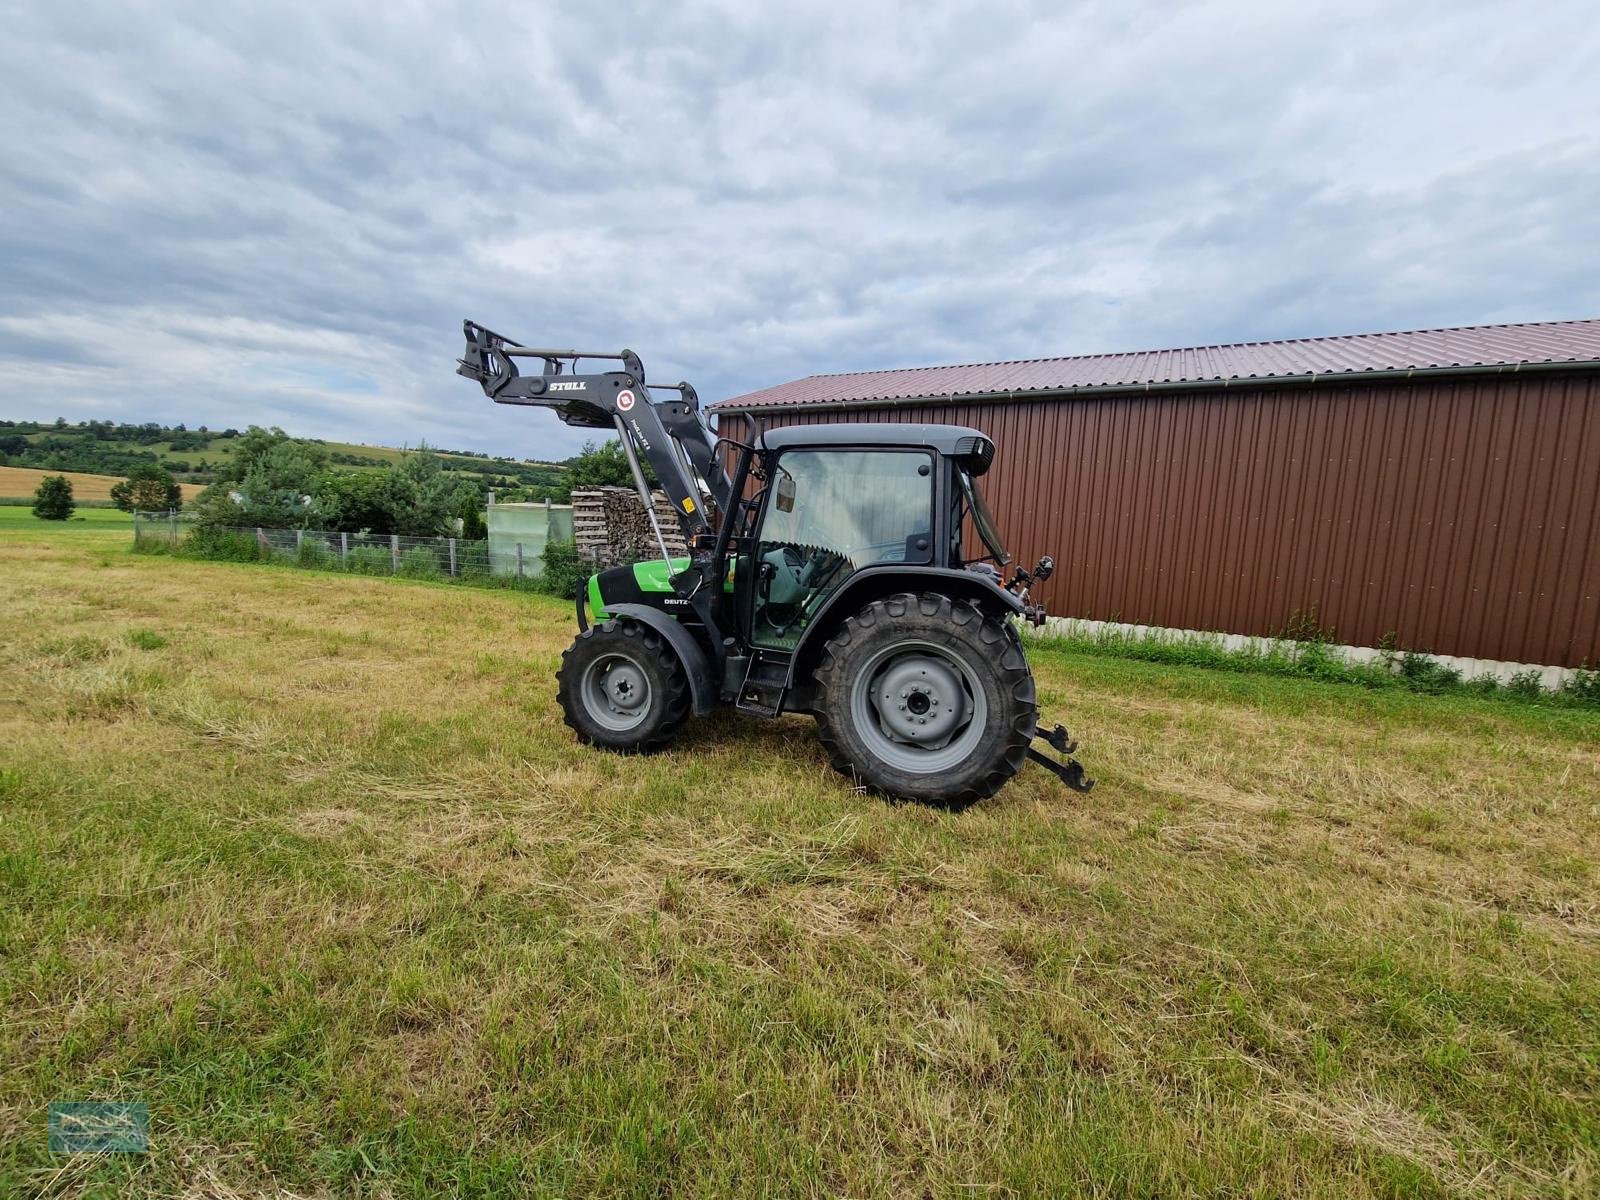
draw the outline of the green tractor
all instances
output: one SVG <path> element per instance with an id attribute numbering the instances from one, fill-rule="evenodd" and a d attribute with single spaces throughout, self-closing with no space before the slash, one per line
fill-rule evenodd
<path id="1" fill-rule="evenodd" d="M 1078 792 L 1092 789 L 1064 727 L 1039 725 L 1034 681 L 1014 619 L 1044 620 L 1028 589 L 1054 570 L 1050 558 L 1002 576 L 1008 558 L 978 483 L 994 459 L 994 442 L 975 429 L 946 425 L 842 424 L 782 428 L 739 440 L 712 432 L 690 384 L 649 385 L 636 354 L 526 348 L 469 321 L 459 371 L 498 403 L 553 408 L 568 425 L 611 430 L 619 436 L 660 552 L 660 559 L 598 571 L 578 593 L 578 634 L 558 671 L 558 695 L 567 723 L 584 743 L 628 754 L 666 747 L 688 718 L 725 706 L 750 715 L 811 714 L 836 770 L 890 796 L 957 807 L 991 795 L 1033 758 Z M 670 556 L 646 485 L 640 457 L 649 463 L 676 512 L 690 556 Z M 618 364 L 616 369 L 580 374 L 582 360 Z M 517 360 L 537 360 L 539 373 L 521 373 Z"/>

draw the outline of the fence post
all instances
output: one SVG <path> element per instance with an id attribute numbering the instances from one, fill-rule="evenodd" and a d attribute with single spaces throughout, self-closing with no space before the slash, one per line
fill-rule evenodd
<path id="1" fill-rule="evenodd" d="M 343 530 L 340 534 L 340 557 L 341 567 L 347 566 L 348 550 L 348 532 Z"/>
<path id="2" fill-rule="evenodd" d="M 449 561 L 449 572 L 452 577 L 456 576 L 457 572 L 457 542 L 455 537 L 448 538 Z"/>
<path id="3" fill-rule="evenodd" d="M 400 566 L 399 535 L 395 534 L 390 534 L 391 546 L 392 569 L 394 573 L 398 573 Z"/>
<path id="4" fill-rule="evenodd" d="M 515 544 L 516 556 L 516 575 L 519 580 L 523 578 L 524 573 L 523 545 L 520 541 Z"/>
<path id="5" fill-rule="evenodd" d="M 173 509 L 169 509 L 169 544 L 175 545 L 177 541 L 177 510 Z"/>
<path id="6" fill-rule="evenodd" d="M 296 552 L 298 557 L 303 549 L 303 529 L 296 529 L 295 534 Z"/>

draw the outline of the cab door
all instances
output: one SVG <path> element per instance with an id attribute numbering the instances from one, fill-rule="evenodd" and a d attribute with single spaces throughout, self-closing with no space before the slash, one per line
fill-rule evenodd
<path id="1" fill-rule="evenodd" d="M 827 599 L 856 571 L 880 563 L 929 563 L 932 558 L 934 522 L 934 466 L 932 453 L 917 449 L 826 449 L 786 449 L 773 466 L 751 565 L 753 589 L 750 638 L 753 645 L 778 650 L 792 649 Z"/>

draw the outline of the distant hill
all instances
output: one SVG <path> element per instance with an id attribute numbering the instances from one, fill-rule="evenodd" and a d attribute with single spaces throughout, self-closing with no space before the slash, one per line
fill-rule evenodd
<path id="1" fill-rule="evenodd" d="M 240 430 L 189 429 L 182 425 L 170 427 L 155 423 L 133 424 L 93 421 L 75 423 L 0 420 L 0 465 L 36 468 L 52 472 L 71 471 L 121 477 L 139 463 L 160 462 L 183 483 L 205 486 L 231 458 Z M 478 453 L 430 447 L 443 459 L 447 469 L 481 478 L 489 486 L 565 493 L 566 468 L 560 463 L 492 457 Z M 395 447 L 345 443 L 306 438 L 326 448 L 333 468 L 374 471 L 398 462 L 407 451 Z"/>

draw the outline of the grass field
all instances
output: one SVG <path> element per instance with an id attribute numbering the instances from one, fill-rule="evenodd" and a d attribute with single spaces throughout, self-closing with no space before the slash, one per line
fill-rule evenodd
<path id="1" fill-rule="evenodd" d="M 807 721 L 702 720 L 664 756 L 633 761 L 576 748 L 559 720 L 550 676 L 573 629 L 569 605 L 535 596 L 128 555 L 123 536 L 7 526 L 0 545 L 0 1175 L 0 1195 L 694 1195 L 1593 1196 L 1600 1187 L 1600 722 L 1592 713 L 1067 655 L 1038 660 L 1044 710 L 1068 720 L 1101 787 L 1079 798 L 1033 767 L 993 800 L 958 816 L 858 795 L 828 769 Z M 153 1121 L 148 1155 L 51 1157 L 43 1137 L 49 1100 L 146 1100 Z"/>
<path id="2" fill-rule="evenodd" d="M 24 467 L 0 466 L 0 497 L 32 497 L 43 478 L 53 475 L 63 475 L 71 482 L 76 500 L 106 500 L 110 498 L 110 487 L 122 481 L 122 477 L 63 471 L 54 471 Z M 194 484 L 181 484 L 184 500 L 189 501 L 197 496 L 204 487 Z"/>
<path id="3" fill-rule="evenodd" d="M 116 531 L 121 534 L 120 544 L 131 542 L 133 523 L 132 514 L 113 508 L 77 508 L 72 518 L 61 522 L 41 520 L 33 515 L 31 507 L 19 505 L 0 505 L 0 537 L 12 533 L 37 533 L 43 535 L 51 533 L 79 534 L 88 531 L 102 532 Z"/>

